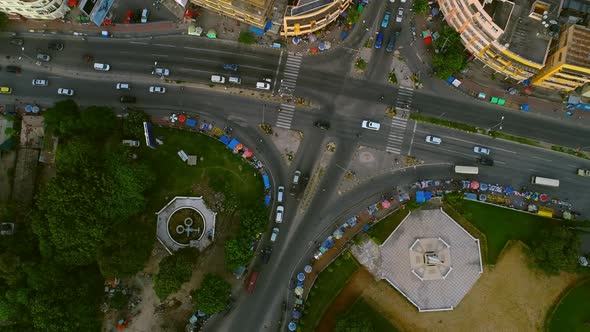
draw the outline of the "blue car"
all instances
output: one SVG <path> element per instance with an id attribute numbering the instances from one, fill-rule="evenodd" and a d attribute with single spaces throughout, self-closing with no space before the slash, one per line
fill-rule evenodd
<path id="1" fill-rule="evenodd" d="M 236 64 L 224 64 L 223 67 L 224 71 L 225 70 L 237 71 L 238 69 L 238 65 Z"/>
<path id="2" fill-rule="evenodd" d="M 388 11 L 386 11 L 384 15 L 383 19 L 381 23 L 381 27 L 383 28 L 387 28 L 388 24 L 389 24 L 389 20 L 391 16 L 391 13 Z"/>
<path id="3" fill-rule="evenodd" d="M 399 32 L 395 32 L 394 35 L 391 36 L 387 45 L 386 50 L 388 52 L 392 52 L 396 41 L 396 39 L 399 34 Z"/>
<path id="4" fill-rule="evenodd" d="M 383 32 L 379 32 L 376 39 L 375 43 L 375 47 L 376 49 L 380 49 L 383 43 L 383 41 L 384 37 Z"/>

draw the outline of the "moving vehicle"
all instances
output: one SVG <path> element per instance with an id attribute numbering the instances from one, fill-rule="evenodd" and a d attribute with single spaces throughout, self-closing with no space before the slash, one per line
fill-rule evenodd
<path id="1" fill-rule="evenodd" d="M 126 13 L 126 16 L 124 20 L 124 23 L 129 24 L 132 22 L 133 15 L 133 11 L 132 10 L 128 10 Z"/>
<path id="2" fill-rule="evenodd" d="M 269 262 L 272 252 L 272 248 L 269 244 L 269 246 L 267 246 L 262 250 L 262 254 L 261 258 L 263 263 L 266 264 Z"/>
<path id="3" fill-rule="evenodd" d="M 475 146 L 473 149 L 473 150 L 475 153 L 489 155 L 490 153 L 490 149 L 485 147 Z"/>
<path id="4" fill-rule="evenodd" d="M 47 54 L 42 53 L 38 53 L 36 57 L 36 59 L 41 61 L 48 62 L 51 60 L 51 56 L 50 56 Z"/>
<path id="5" fill-rule="evenodd" d="M 396 17 L 396 22 L 401 23 L 403 19 L 404 12 L 404 8 L 400 7 L 398 11 L 398 13 Z"/>
<path id="6" fill-rule="evenodd" d="M 247 292 L 251 294 L 253 294 L 254 290 L 259 274 L 259 272 L 255 272 L 252 272 L 247 288 Z"/>
<path id="7" fill-rule="evenodd" d="M 456 165 L 454 168 L 455 173 L 462 174 L 471 174 L 476 175 L 480 172 L 479 171 L 478 167 L 470 166 L 462 166 Z"/>
<path id="8" fill-rule="evenodd" d="M 432 136 L 428 135 L 430 136 L 426 136 L 425 141 L 428 143 L 439 145 L 442 143 L 442 139 L 440 137 Z"/>
<path id="9" fill-rule="evenodd" d="M 229 80 L 229 83 L 238 85 L 241 84 L 241 78 L 239 77 L 230 76 L 228 82 Z"/>
<path id="10" fill-rule="evenodd" d="M 94 69 L 100 71 L 109 71 L 110 69 L 110 65 L 102 63 L 94 63 Z"/>
<path id="11" fill-rule="evenodd" d="M 0 94 L 12 94 L 12 88 L 8 87 L 0 87 Z"/>
<path id="12" fill-rule="evenodd" d="M 236 64 L 224 64 L 223 67 L 224 71 L 225 70 L 237 71 L 238 69 L 238 65 Z"/>
<path id="13" fill-rule="evenodd" d="M 61 51 L 64 49 L 64 44 L 60 42 L 53 42 L 49 43 L 48 47 L 50 50 Z"/>
<path id="14" fill-rule="evenodd" d="M 15 45 L 20 46 L 24 45 L 24 39 L 20 38 L 12 38 L 9 43 L 12 45 Z"/>
<path id="15" fill-rule="evenodd" d="M 293 178 L 291 187 L 290 194 L 293 195 L 297 192 L 297 190 L 300 180 L 301 175 L 301 171 L 297 170 L 296 170 Z"/>
<path id="16" fill-rule="evenodd" d="M 284 192 L 285 188 L 284 186 L 279 186 L 277 189 L 277 203 L 282 203 L 283 201 Z"/>
<path id="17" fill-rule="evenodd" d="M 48 86 L 48 81 L 44 79 L 35 79 L 33 80 L 32 81 L 32 85 L 35 86 Z"/>
<path id="18" fill-rule="evenodd" d="M 558 179 L 544 178 L 545 177 L 532 176 L 531 179 L 531 183 L 545 186 L 555 187 L 559 187 L 559 181 Z"/>
<path id="19" fill-rule="evenodd" d="M 326 121 L 320 120 L 314 122 L 314 126 L 321 129 L 328 130 L 330 127 L 330 123 Z"/>
<path id="20" fill-rule="evenodd" d="M 225 82 L 225 77 L 220 75 L 212 75 L 211 78 L 211 82 L 216 83 L 224 84 Z"/>
<path id="21" fill-rule="evenodd" d="M 117 83 L 116 85 L 116 89 L 120 90 L 123 89 L 128 90 L 130 89 L 130 85 L 127 83 Z"/>
<path id="22" fill-rule="evenodd" d="M 152 75 L 165 76 L 169 76 L 170 74 L 170 70 L 167 68 L 160 67 L 157 67 L 152 71 Z"/>
<path id="23" fill-rule="evenodd" d="M 378 131 L 380 128 L 380 123 L 367 120 L 363 120 L 361 126 L 363 127 L 361 128 Z"/>
<path id="24" fill-rule="evenodd" d="M 136 101 L 136 97 L 127 95 L 125 96 L 121 96 L 120 98 L 120 102 L 123 103 L 135 103 Z"/>
<path id="25" fill-rule="evenodd" d="M 279 233 L 279 229 L 278 227 L 274 227 L 272 230 L 271 236 L 270 239 L 271 242 L 275 242 L 277 238 Z"/>
<path id="26" fill-rule="evenodd" d="M 165 87 L 155 86 L 150 86 L 149 88 L 149 92 L 153 93 L 157 93 L 164 94 L 166 92 L 166 88 Z"/>
<path id="27" fill-rule="evenodd" d="M 577 175 L 586 177 L 590 177 L 590 170 L 586 169 L 579 168 L 577 171 Z"/>
<path id="28" fill-rule="evenodd" d="M 284 207 L 280 205 L 276 207 L 276 215 L 275 222 L 278 223 L 282 223 L 284 211 Z"/>
<path id="29" fill-rule="evenodd" d="M 74 94 L 74 90 L 72 89 L 63 88 L 59 88 L 57 92 L 60 95 L 69 96 L 73 96 Z"/>
<path id="30" fill-rule="evenodd" d="M 6 71 L 11 73 L 15 73 L 17 74 L 21 73 L 21 68 L 17 66 L 10 65 L 6 67 Z"/>
<path id="31" fill-rule="evenodd" d="M 493 166 L 494 163 L 492 159 L 491 158 L 481 157 L 477 159 L 477 162 L 484 165 L 489 166 Z"/>
<path id="32" fill-rule="evenodd" d="M 384 37 L 383 32 L 379 32 L 376 39 L 375 44 L 375 49 L 380 49 L 383 43 L 383 41 Z"/>
<path id="33" fill-rule="evenodd" d="M 141 17 L 141 23 L 147 23 L 148 19 L 148 17 L 149 13 L 147 8 L 145 8 L 142 10 Z"/>
<path id="34" fill-rule="evenodd" d="M 256 84 L 256 88 L 259 89 L 266 90 L 270 90 L 271 87 L 269 83 L 265 82 L 257 82 Z"/>
<path id="35" fill-rule="evenodd" d="M 387 28 L 388 24 L 389 24 L 389 20 L 391 16 L 391 12 L 387 11 L 386 11 L 384 15 L 383 19 L 381 23 L 381 27 L 383 28 Z"/>

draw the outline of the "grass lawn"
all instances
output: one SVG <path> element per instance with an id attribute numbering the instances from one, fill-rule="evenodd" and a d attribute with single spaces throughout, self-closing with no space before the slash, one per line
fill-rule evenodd
<path id="1" fill-rule="evenodd" d="M 383 219 L 371 227 L 368 232 L 369 236 L 380 246 L 389 236 L 393 231 L 409 213 L 409 209 L 402 209 L 400 208 Z"/>
<path id="2" fill-rule="evenodd" d="M 590 331 L 590 326 L 586 324 L 590 321 L 590 280 L 586 280 L 569 291 L 561 300 L 556 309 L 551 316 L 548 328 L 549 331 Z"/>
<path id="3" fill-rule="evenodd" d="M 325 311 L 346 284 L 353 274 L 359 267 L 355 259 L 347 252 L 339 257 L 320 274 L 314 284 L 306 302 L 302 320 L 300 321 L 300 325 L 303 331 L 313 331 L 315 327 L 323 316 Z"/>
<path id="4" fill-rule="evenodd" d="M 353 312 L 358 313 L 363 316 L 369 318 L 373 324 L 374 330 L 379 331 L 396 332 L 398 331 L 393 324 L 361 298 L 359 298 L 348 311 L 347 314 Z"/>
<path id="5" fill-rule="evenodd" d="M 155 149 L 144 150 L 143 156 L 150 162 L 156 174 L 154 189 L 150 193 L 149 207 L 157 211 L 174 196 L 203 196 L 211 199 L 212 191 L 224 193 L 226 199 L 233 199 L 239 207 L 250 207 L 263 202 L 263 186 L 261 174 L 249 165 L 243 157 L 233 154 L 219 141 L 202 134 L 174 129 L 154 128 L 155 137 L 164 137 L 164 144 L 159 146 Z M 177 154 L 178 150 L 184 150 L 187 155 L 197 155 L 197 166 L 189 166 L 181 160 Z"/>
<path id="6" fill-rule="evenodd" d="M 482 232 L 486 235 L 487 240 L 488 264 L 495 264 L 499 255 L 509 240 L 520 240 L 528 244 L 532 240 L 539 230 L 545 227 L 551 227 L 559 224 L 558 222 L 546 218 L 480 203 L 465 200 L 463 203 L 464 211 L 463 216 Z"/>

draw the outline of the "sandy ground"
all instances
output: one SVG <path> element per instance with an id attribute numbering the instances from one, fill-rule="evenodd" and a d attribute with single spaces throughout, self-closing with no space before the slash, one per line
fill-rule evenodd
<path id="1" fill-rule="evenodd" d="M 421 313 L 400 294 L 386 282 L 368 283 L 362 295 L 364 299 L 402 330 L 409 331 L 425 331 L 429 330 L 444 331 L 537 331 L 542 330 L 546 312 L 557 299 L 563 290 L 580 278 L 574 274 L 563 273 L 558 276 L 548 277 L 531 270 L 527 265 L 527 258 L 521 243 L 515 243 L 505 249 L 496 266 L 491 268 L 486 266 L 480 279 L 455 310 L 447 312 Z"/>
<path id="2" fill-rule="evenodd" d="M 282 156 L 284 160 L 288 166 L 291 164 L 291 160 L 289 160 L 289 155 L 295 156 L 303 139 L 302 133 L 298 131 L 285 129 L 283 128 L 273 126 L 273 135 L 271 136 L 271 140 L 274 144 L 278 151 L 280 151 Z"/>

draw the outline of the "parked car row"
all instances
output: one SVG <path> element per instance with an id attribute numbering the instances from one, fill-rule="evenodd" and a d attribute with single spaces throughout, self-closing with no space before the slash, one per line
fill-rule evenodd
<path id="1" fill-rule="evenodd" d="M 231 76 L 226 80 L 226 77 L 222 75 L 218 74 L 214 74 L 213 76 L 212 74 L 210 79 L 212 83 L 223 84 L 227 83 L 225 82 L 227 81 L 231 84 L 240 85 L 242 81 L 240 77 L 235 76 Z M 266 90 L 270 90 L 271 88 L 272 79 L 268 78 L 264 78 L 260 81 L 255 84 L 256 89 Z"/>

